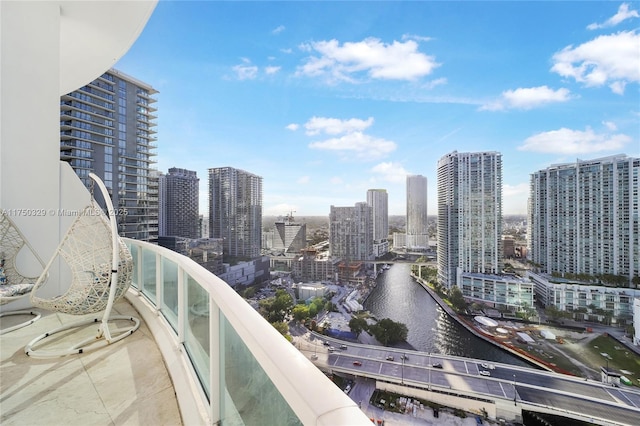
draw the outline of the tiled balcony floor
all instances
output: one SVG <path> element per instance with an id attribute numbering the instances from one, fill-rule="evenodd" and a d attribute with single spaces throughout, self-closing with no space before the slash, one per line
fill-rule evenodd
<path id="1" fill-rule="evenodd" d="M 0 336 L 0 422 L 1 426 L 107 425 L 182 425 L 181 419 L 173 386 L 152 335 L 144 322 L 134 334 L 120 341 L 92 352 L 52 359 L 34 359 L 25 354 L 24 347 L 30 340 L 65 323 L 78 321 L 79 317 L 42 311 L 42 319 L 29 326 Z M 95 334 L 98 325 L 89 325 L 82 331 L 68 331 L 50 338 L 55 345 L 78 341 L 80 336 Z M 122 300 L 115 305 L 113 315 L 139 316 L 127 301 Z M 1 328 L 7 328 L 16 317 L 3 317 L 0 323 Z"/>

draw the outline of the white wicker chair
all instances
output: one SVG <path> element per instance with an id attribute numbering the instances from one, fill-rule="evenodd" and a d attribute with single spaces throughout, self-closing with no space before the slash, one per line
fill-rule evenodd
<path id="1" fill-rule="evenodd" d="M 27 248 L 44 269 L 44 263 L 15 224 L 4 211 L 0 211 L 0 306 L 22 298 L 29 295 L 35 284 L 38 277 L 29 277 L 19 272 L 16 263 L 16 258 L 23 249 Z M 40 312 L 28 310 L 19 310 L 0 313 L 0 317 L 15 315 L 29 315 L 32 317 L 28 320 L 0 330 L 0 335 L 29 325 L 38 320 L 41 316 Z M 43 282 L 47 276 L 43 275 Z"/>
<path id="2" fill-rule="evenodd" d="M 48 358 L 86 352 L 118 341 L 130 335 L 138 328 L 140 323 L 137 318 L 126 316 L 112 316 L 111 311 L 115 302 L 124 295 L 132 281 L 133 261 L 129 250 L 118 236 L 115 217 L 112 213 L 108 219 L 95 200 L 92 192 L 91 203 L 76 218 L 62 240 L 52 258 L 45 268 L 45 274 L 59 256 L 71 270 L 71 284 L 63 295 L 49 299 L 38 297 L 38 292 L 45 282 L 39 279 L 31 293 L 31 301 L 34 306 L 52 311 L 74 315 L 85 315 L 104 311 L 102 318 L 90 317 L 58 328 L 35 338 L 25 348 L 26 355 L 38 358 Z M 51 335 L 100 321 L 101 324 L 96 335 L 64 349 L 47 350 L 33 348 L 40 342 Z M 109 327 L 109 320 L 126 320 L 132 322 L 132 326 L 123 330 L 119 328 L 117 336 L 112 336 Z M 109 212 L 113 212 L 113 207 L 107 189 L 99 178 L 91 172 L 90 176 L 100 188 Z"/>

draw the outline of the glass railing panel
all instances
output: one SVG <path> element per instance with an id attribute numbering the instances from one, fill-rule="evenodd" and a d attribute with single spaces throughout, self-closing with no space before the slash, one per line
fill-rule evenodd
<path id="1" fill-rule="evenodd" d="M 233 403 L 232 407 L 225 403 L 225 412 L 223 416 L 223 424 L 266 425 L 303 425 L 300 421 L 259 364 L 245 344 L 224 316 L 221 320 L 224 337 L 224 380 L 228 394 Z M 239 417 L 243 423 L 236 422 Z"/>
<path id="2" fill-rule="evenodd" d="M 156 253 L 150 249 L 142 248 L 142 277 L 141 281 L 142 285 L 142 291 L 151 301 L 156 302 Z"/>
<path id="3" fill-rule="evenodd" d="M 210 313 L 209 296 L 205 289 L 194 279 L 190 276 L 185 274 L 186 278 L 187 305 L 185 339 L 184 345 L 190 358 L 200 382 L 203 387 L 208 398 L 210 398 L 211 393 L 210 376 Z"/>
<path id="4" fill-rule="evenodd" d="M 176 331 L 178 327 L 178 266 L 172 261 L 166 258 L 161 259 L 163 273 L 162 274 L 163 279 L 162 294 L 163 293 L 161 310 L 165 317 L 173 328 Z"/>
<path id="5" fill-rule="evenodd" d="M 134 261 L 134 265 L 132 273 L 132 286 L 139 289 L 140 287 L 139 281 L 138 266 L 138 246 L 130 244 L 127 244 L 128 247 L 132 257 Z"/>

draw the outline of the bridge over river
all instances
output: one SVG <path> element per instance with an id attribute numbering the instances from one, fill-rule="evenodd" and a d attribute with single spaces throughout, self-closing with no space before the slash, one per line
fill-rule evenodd
<path id="1" fill-rule="evenodd" d="M 321 369 L 356 377 L 364 377 L 376 380 L 376 387 L 412 397 L 425 399 L 450 406 L 478 412 L 484 408 L 492 418 L 503 418 L 508 421 L 521 421 L 521 414 L 523 410 L 550 414 L 605 425 L 638 425 L 640 420 L 640 391 L 627 387 L 616 387 L 595 381 L 515 365 L 455 356 L 351 343 L 308 333 L 306 343 L 302 348 Z"/>

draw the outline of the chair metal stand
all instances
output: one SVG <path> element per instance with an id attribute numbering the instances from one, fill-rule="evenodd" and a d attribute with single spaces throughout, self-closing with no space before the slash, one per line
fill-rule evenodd
<path id="1" fill-rule="evenodd" d="M 92 203 L 75 219 L 46 268 L 45 273 L 57 257 L 61 256 L 68 264 L 72 272 L 72 284 L 64 295 L 51 299 L 40 299 L 36 293 L 41 284 L 39 280 L 30 295 L 33 305 L 57 312 L 75 315 L 84 315 L 104 311 L 101 319 L 95 317 L 87 318 L 62 326 L 36 337 L 25 346 L 25 354 L 35 358 L 51 358 L 88 352 L 116 342 L 130 335 L 139 328 L 140 322 L 138 318 L 111 314 L 114 303 L 123 296 L 129 287 L 132 279 L 133 260 L 129 251 L 118 235 L 116 220 L 110 196 L 103 182 L 94 174 L 90 172 L 90 176 L 101 190 L 109 215 L 108 220 L 95 201 L 92 188 Z M 67 348 L 47 350 L 41 347 L 44 340 L 65 331 L 95 323 L 100 323 L 96 335 L 73 344 Z M 131 322 L 130 326 L 113 334 L 108 323 L 116 320 L 125 320 Z"/>

